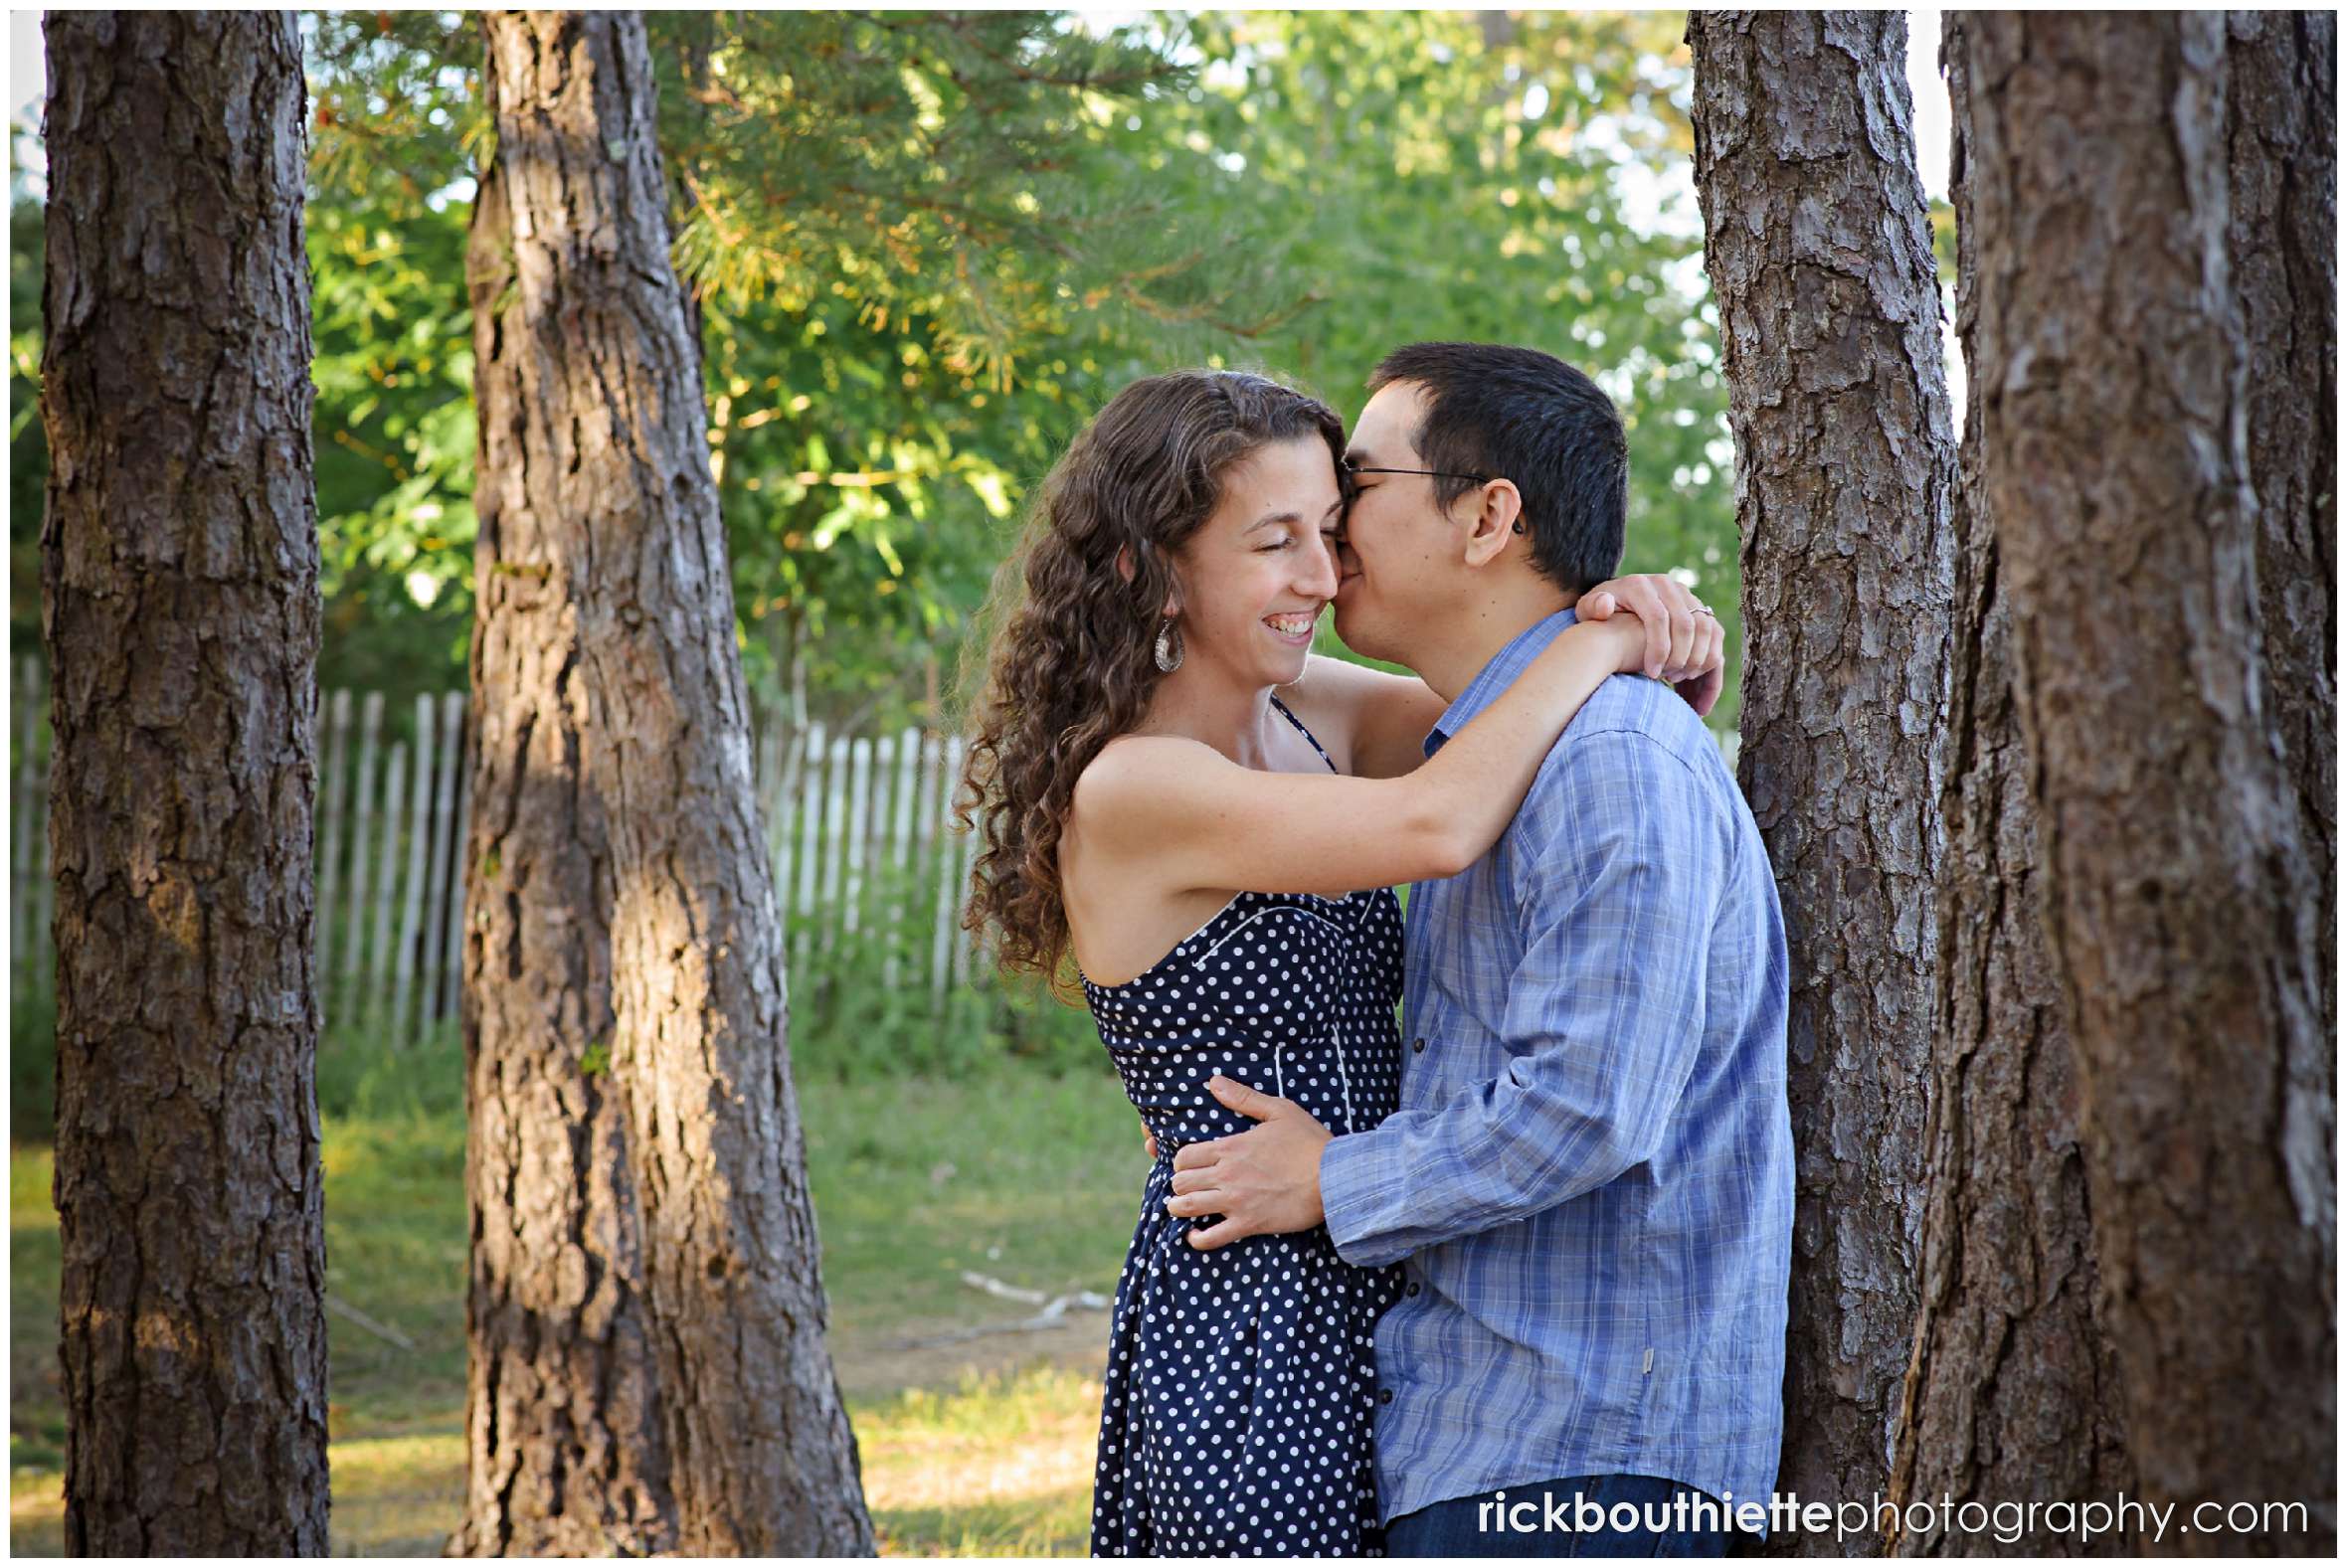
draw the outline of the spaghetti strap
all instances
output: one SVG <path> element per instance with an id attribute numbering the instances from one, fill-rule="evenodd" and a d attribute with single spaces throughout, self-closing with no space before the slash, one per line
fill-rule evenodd
<path id="1" fill-rule="evenodd" d="M 1298 730 L 1334 773 L 1340 772 L 1325 750 L 1304 724 L 1274 693 L 1270 699 L 1273 706 Z"/>

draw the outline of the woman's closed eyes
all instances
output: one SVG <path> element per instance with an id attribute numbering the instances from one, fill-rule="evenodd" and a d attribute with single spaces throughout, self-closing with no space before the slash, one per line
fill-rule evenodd
<path id="1" fill-rule="evenodd" d="M 1295 548 L 1299 540 L 1293 533 L 1282 533 L 1277 539 L 1257 546 L 1257 553 L 1277 552 Z M 1333 548 L 1339 541 L 1339 532 L 1333 528 L 1317 531 L 1324 548 Z"/>

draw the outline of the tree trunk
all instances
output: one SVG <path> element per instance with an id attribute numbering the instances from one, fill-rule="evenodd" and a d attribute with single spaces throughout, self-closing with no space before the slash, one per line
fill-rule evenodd
<path id="1" fill-rule="evenodd" d="M 2319 1553 L 2334 1540 L 2335 1353 L 2329 1021 L 2317 968 L 2323 881 L 2260 684 L 2266 634 L 2294 639 L 2303 628 L 2260 623 L 2259 527 L 2248 438 L 2251 356 L 2228 273 L 2227 44 L 2223 15 L 2075 13 L 1967 19 L 1968 168 L 1980 293 L 1973 377 L 1979 386 L 1980 499 L 1994 527 L 2039 854 L 2039 893 L 2063 1017 L 2076 1051 L 2100 1295 L 2118 1370 L 2129 1452 L 2147 1501 L 2304 1501 L 2312 1521 L 2255 1532 L 2264 1545 Z M 2185 1551 L 2240 1551 L 2242 1535 L 2204 1531 L 2173 1538 Z"/>
<path id="2" fill-rule="evenodd" d="M 547 552 L 493 478 L 527 479 L 515 433 L 527 416 L 510 370 L 501 300 L 517 285 L 506 166 L 495 160 L 481 174 L 465 260 L 477 364 L 476 615 L 470 662 L 475 747 L 466 870 L 465 970 L 460 1009 L 467 1058 L 469 1246 L 466 1510 L 443 1549 L 449 1556 L 648 1555 L 676 1550 L 677 1520 L 652 1343 L 625 1092 L 608 1070 L 613 1038 L 611 846 L 601 798 L 585 778 L 587 703 L 576 682 L 582 646 L 570 583 L 549 575 Z"/>
<path id="3" fill-rule="evenodd" d="M 1866 1499 L 1886 1485 L 1886 1438 L 1910 1350 L 1934 976 L 1933 885 L 1940 861 L 1938 717 L 1944 693 L 1953 567 L 1947 514 L 1954 459 L 1925 198 L 1915 172 L 1900 13 L 1698 13 L 1691 17 L 1697 175 L 1729 385 L 1746 633 L 1739 778 L 1774 864 L 1791 943 L 1790 1099 L 1799 1155 L 1782 1489 L 1821 1499 Z M 1783 1532 L 1780 1550 L 1835 1550 L 1833 1539 Z"/>
<path id="4" fill-rule="evenodd" d="M 854 1447 L 826 1350 L 816 1238 L 788 1064 L 780 922 L 752 786 L 750 723 L 686 300 L 670 264 L 651 72 L 639 13 L 488 13 L 483 20 L 497 149 L 476 220 L 475 261 L 481 601 L 474 673 L 483 708 L 473 918 L 517 934 L 541 887 L 505 859 L 501 836 L 554 803 L 602 827 L 571 846 L 571 900 L 528 916 L 550 932 L 570 918 L 582 887 L 609 888 L 611 1033 L 580 1008 L 534 1025 L 575 1059 L 547 1070 L 607 1085 L 626 1131 L 589 1141 L 573 1109 L 564 1120 L 583 1179 L 633 1183 L 632 1225 L 612 1235 L 640 1307 L 678 1554 L 867 1554 L 873 1547 Z M 560 1217 L 518 1207 L 510 1246 L 544 1285 L 567 1283 L 576 1302 L 596 1283 Z M 560 744 L 491 707 L 496 684 L 525 676 L 544 710 L 560 709 Z M 470 962 L 483 987 L 511 987 L 531 966 L 512 937 L 485 944 Z M 580 995 L 602 994 L 589 959 L 570 958 Z M 476 1096 L 490 1083 L 485 988 Z M 477 1207 L 491 1210 L 486 1163 L 474 1173 Z M 513 1295 L 533 1307 L 546 1294 L 521 1278 Z"/>
<path id="5" fill-rule="evenodd" d="M 2250 458 L 2258 504 L 2257 575 L 2264 634 L 2262 690 L 2287 776 L 2294 785 L 2305 847 L 2321 878 L 2318 973 L 2326 1018 L 2335 1019 L 2336 602 L 2336 18 L 2331 13 L 2235 11 L 2229 19 L 2228 124 L 2232 191 L 2229 254 L 2251 356 Z"/>
<path id="6" fill-rule="evenodd" d="M 1914 1503 L 1917 1522 L 1942 1502 L 2109 1501 L 2136 1488 L 2125 1454 L 2116 1369 L 2096 1312 L 2094 1248 L 2078 1132 L 2076 1075 L 2040 921 L 2036 824 L 2026 792 L 2029 768 L 2014 714 L 2010 662 L 2011 616 L 1990 516 L 1978 500 L 1984 374 L 1970 377 L 1959 488 L 1951 510 L 1957 555 L 1947 776 L 1942 794 L 1947 850 L 1937 909 L 1939 965 L 1921 1301 L 1895 1463 L 1890 1540 L 1906 1555 L 2074 1555 L 2077 1539 L 2040 1523 L 2020 1536 L 1945 1529 L 1945 1520 L 1904 1531 L 1905 1504 Z M 1952 199 L 1958 221 L 1958 332 L 1974 356 L 1982 300 L 1967 155 L 1972 85 L 1960 18 L 1948 14 L 1942 51 L 1953 102 Z M 2113 1536 L 2091 1543 L 2098 1553 L 2145 1550 L 2145 1543 Z"/>
<path id="7" fill-rule="evenodd" d="M 52 466 L 42 535 L 44 635 L 54 674 L 51 841 L 56 880 L 58 1107 L 54 1188 L 62 1243 L 61 1345 L 67 1412 L 66 1546 L 72 1556 L 320 1556 L 328 1549 L 322 1174 L 315 1084 L 313 819 L 320 589 L 311 453 L 309 290 L 302 246 L 304 92 L 299 42 L 289 13 L 52 12 L 46 20 L 50 73 L 43 409 Z"/>

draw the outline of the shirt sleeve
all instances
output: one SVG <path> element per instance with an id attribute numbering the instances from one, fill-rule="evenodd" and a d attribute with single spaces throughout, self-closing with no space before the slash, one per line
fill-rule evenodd
<path id="1" fill-rule="evenodd" d="M 1341 1257 L 1361 1268 L 1385 1265 L 1419 1249 L 1519 1221 L 1602 1185 L 1654 1155 L 1692 1074 L 1701 1041 L 1708 943 L 1725 874 L 1725 842 L 1713 819 L 1718 811 L 1689 767 L 1649 735 L 1620 729 L 1577 739 L 1552 756 L 1504 842 L 1503 889 L 1511 900 L 1524 952 L 1508 980 L 1501 1032 L 1510 1060 L 1502 1076 L 1461 1090 L 1439 1106 L 1397 1113 L 1372 1130 L 1330 1139 L 1319 1172 L 1327 1227 Z"/>

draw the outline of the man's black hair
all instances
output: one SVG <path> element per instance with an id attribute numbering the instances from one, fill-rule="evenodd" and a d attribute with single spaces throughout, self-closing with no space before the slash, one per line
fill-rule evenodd
<path id="1" fill-rule="evenodd" d="M 1386 355 L 1368 379 L 1372 395 L 1390 383 L 1411 381 L 1427 388 L 1426 416 L 1412 440 L 1426 469 L 1510 479 L 1523 496 L 1522 519 L 1530 538 L 1532 565 L 1546 578 L 1576 595 L 1615 575 L 1624 549 L 1627 489 L 1627 435 L 1613 403 L 1584 373 L 1548 354 L 1525 347 L 1451 342 L 1409 344 Z M 1437 501 L 1446 508 L 1478 485 L 1473 479 L 1435 478 Z"/>

